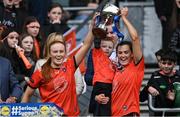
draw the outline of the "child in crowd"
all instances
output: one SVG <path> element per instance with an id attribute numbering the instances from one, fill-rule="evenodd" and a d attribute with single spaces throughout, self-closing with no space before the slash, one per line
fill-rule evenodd
<path id="1" fill-rule="evenodd" d="M 161 58 L 159 62 L 160 66 L 160 69 L 157 71 L 153 72 L 153 73 L 147 85 L 143 90 L 141 93 L 140 98 L 141 96 L 141 101 L 143 101 L 147 100 L 147 95 L 148 93 L 155 97 L 154 103 L 154 107 L 161 108 L 171 108 L 175 107 L 175 102 L 180 99 L 175 98 L 177 97 L 175 96 L 179 94 L 175 94 L 178 93 L 178 87 L 176 87 L 177 83 L 179 84 L 180 82 L 180 75 L 179 71 L 175 70 L 174 68 L 176 64 L 177 60 L 177 58 L 176 53 L 168 49 L 167 50 L 163 50 L 163 51 L 160 58 Z M 175 113 L 171 113 L 167 112 L 166 111 L 165 116 L 175 116 Z M 157 116 L 162 116 L 162 112 L 155 112 L 154 115 Z"/>
<path id="2" fill-rule="evenodd" d="M 64 7 L 57 3 L 52 3 L 49 8 L 48 11 L 48 19 L 44 25 L 43 24 L 44 28 L 43 26 L 43 32 L 45 33 L 45 37 L 48 37 L 48 35 L 54 32 L 58 32 L 62 34 L 63 34 L 69 30 L 70 29 L 66 23 L 65 22 L 64 20 L 63 22 L 64 12 L 65 12 L 63 8 Z"/>

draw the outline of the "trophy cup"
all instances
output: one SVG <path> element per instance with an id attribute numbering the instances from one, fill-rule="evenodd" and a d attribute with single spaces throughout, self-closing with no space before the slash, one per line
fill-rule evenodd
<path id="1" fill-rule="evenodd" d="M 99 39 L 101 39 L 105 38 L 107 33 L 107 29 L 106 27 L 107 25 L 111 25 L 119 20 L 118 18 L 120 18 L 119 13 L 120 15 L 120 11 L 119 8 L 114 5 L 110 3 L 107 3 L 102 10 L 99 16 L 97 16 L 96 21 L 96 25 L 95 29 L 94 27 L 92 31 L 95 37 Z M 117 27 L 116 28 L 117 30 Z"/>

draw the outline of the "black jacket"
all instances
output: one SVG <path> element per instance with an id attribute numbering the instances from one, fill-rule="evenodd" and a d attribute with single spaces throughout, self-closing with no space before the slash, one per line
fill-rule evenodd
<path id="1" fill-rule="evenodd" d="M 161 108 L 169 108 L 174 107 L 174 101 L 169 100 L 167 97 L 166 97 L 169 90 L 173 90 L 174 88 L 174 84 L 175 82 L 179 82 L 180 84 L 180 73 L 179 71 L 175 71 L 177 72 L 172 76 L 171 77 L 167 76 L 161 74 L 160 71 L 155 71 L 152 75 L 148 82 L 147 86 L 145 86 L 143 90 L 140 93 L 140 101 L 142 102 L 146 100 L 148 100 L 148 88 L 151 86 L 158 90 L 160 94 L 157 96 L 155 96 L 154 105 L 154 107 Z M 163 113 L 155 113 L 155 115 L 159 115 L 159 116 Z M 169 114 L 168 112 L 167 114 Z"/>
<path id="2" fill-rule="evenodd" d="M 5 8 L 3 4 L 0 4 L 0 24 L 2 24 L 8 28 L 12 28 L 19 32 L 22 32 L 22 28 L 24 21 L 27 16 L 27 14 L 26 10 L 19 8 Z"/>
<path id="3" fill-rule="evenodd" d="M 177 27 L 172 36 L 170 42 L 169 47 L 173 50 L 177 52 L 178 56 L 178 64 L 180 64 L 180 26 L 178 27 Z"/>
<path id="4" fill-rule="evenodd" d="M 161 16 L 165 16 L 166 18 L 170 18 L 170 17 L 172 14 L 173 8 L 174 0 L 154 0 L 155 7 L 155 11 L 156 11 L 158 17 L 160 18 Z"/>
<path id="5" fill-rule="evenodd" d="M 63 23 L 58 24 L 60 23 L 56 23 L 54 24 L 50 23 L 47 21 L 43 26 L 43 32 L 45 36 L 45 39 L 47 39 L 48 35 L 54 32 L 57 32 L 63 34 L 69 30 L 70 29 L 68 25 L 67 24 L 62 22 Z"/>

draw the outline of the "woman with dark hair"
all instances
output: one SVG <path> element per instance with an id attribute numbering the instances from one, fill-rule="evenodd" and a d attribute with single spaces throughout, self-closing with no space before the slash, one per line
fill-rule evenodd
<path id="1" fill-rule="evenodd" d="M 62 18 L 65 18 L 65 12 L 62 6 L 58 3 L 52 3 L 48 10 L 48 18 L 45 24 L 44 25 L 43 30 L 44 28 L 45 37 L 48 37 L 48 35 L 54 32 L 57 32 L 63 34 L 70 29 L 66 23 L 66 21 Z"/>
<path id="2" fill-rule="evenodd" d="M 24 63 L 22 62 L 24 61 L 21 61 L 21 65 L 23 66 L 21 66 L 22 70 L 21 68 L 21 73 L 28 77 L 32 77 L 31 76 L 34 70 L 37 59 L 37 56 L 35 50 L 34 44 L 34 40 L 32 36 L 29 34 L 25 33 L 20 35 L 19 46 L 22 50 L 23 48 L 24 54 L 25 56 L 31 65 L 32 65 L 31 68 L 27 69 Z"/>
<path id="3" fill-rule="evenodd" d="M 14 72 L 16 73 L 20 70 L 18 70 L 17 62 L 18 64 L 17 59 L 19 58 L 16 51 L 15 47 L 15 43 L 17 46 L 19 43 L 19 36 L 18 32 L 12 29 L 12 28 L 8 28 L 4 30 L 1 36 L 3 44 L 2 47 L 3 50 L 2 51 L 6 52 L 7 58 L 11 62 L 12 66 Z"/>
<path id="4" fill-rule="evenodd" d="M 120 68 L 118 67 L 116 68 L 116 72 L 113 80 L 112 87 L 112 94 L 111 92 L 112 100 L 111 108 L 112 110 L 112 116 L 139 116 L 140 114 L 139 97 L 139 93 L 141 86 L 142 81 L 144 77 L 144 59 L 143 54 L 141 48 L 140 39 L 136 30 L 132 24 L 131 24 L 127 18 L 128 12 L 128 8 L 126 7 L 121 9 L 121 17 L 124 23 L 128 30 L 131 37 L 131 42 L 125 41 L 123 41 L 116 46 L 116 55 L 118 59 L 118 63 L 122 66 Z M 104 103 L 102 99 L 106 96 L 97 95 L 95 99 L 99 101 Z"/>
<path id="5" fill-rule="evenodd" d="M 29 34 L 33 37 L 34 41 L 34 45 L 37 57 L 37 58 L 41 58 L 40 57 L 42 54 L 42 48 L 43 48 L 42 46 L 44 45 L 44 41 L 42 39 L 42 35 L 40 33 L 40 24 L 36 17 L 30 16 L 28 17 L 27 17 L 24 23 L 23 28 L 23 33 L 25 33 Z"/>
<path id="6" fill-rule="evenodd" d="M 20 82 L 24 81 L 24 77 L 26 76 L 31 77 L 32 74 L 34 70 L 35 64 L 37 60 L 37 57 L 35 53 L 33 41 L 34 41 L 32 36 L 28 34 L 22 34 L 20 37 L 19 35 L 16 31 L 8 29 L 9 30 L 5 30 L 2 34 L 3 41 L 2 50 L 0 51 L 6 52 L 7 58 L 8 59 L 9 59 L 12 65 L 13 70 L 16 75 L 16 76 L 19 81 Z M 20 51 L 24 53 L 25 56 L 32 66 L 30 67 L 32 68 L 26 68 L 25 64 L 20 55 L 19 54 Z"/>
<path id="7" fill-rule="evenodd" d="M 2 42 L 1 40 L 0 42 L 0 56 L 7 58 L 9 58 L 9 56 L 7 50 L 5 48 L 3 43 Z"/>
<path id="8" fill-rule="evenodd" d="M 121 17 L 128 30 L 131 37 L 131 42 L 129 42 L 125 41 L 118 44 L 116 48 L 116 53 L 118 60 L 118 61 L 122 67 L 116 70 L 116 71 L 113 82 L 112 99 L 112 115 L 115 116 L 140 116 L 139 93 L 142 81 L 144 77 L 144 59 L 141 47 L 139 35 L 134 27 L 129 21 L 127 18 L 128 12 L 128 8 L 126 7 L 121 10 Z"/>

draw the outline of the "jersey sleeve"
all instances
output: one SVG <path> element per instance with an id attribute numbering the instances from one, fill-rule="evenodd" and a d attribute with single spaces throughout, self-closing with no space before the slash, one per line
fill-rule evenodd
<path id="1" fill-rule="evenodd" d="M 40 83 L 42 80 L 42 75 L 40 70 L 36 70 L 33 74 L 31 78 L 30 80 L 29 78 L 28 85 L 32 88 L 38 88 L 40 84 Z"/>
<path id="2" fill-rule="evenodd" d="M 140 71 L 144 71 L 145 64 L 144 63 L 144 57 L 142 57 L 138 63 L 137 62 L 136 66 L 139 72 Z"/>

